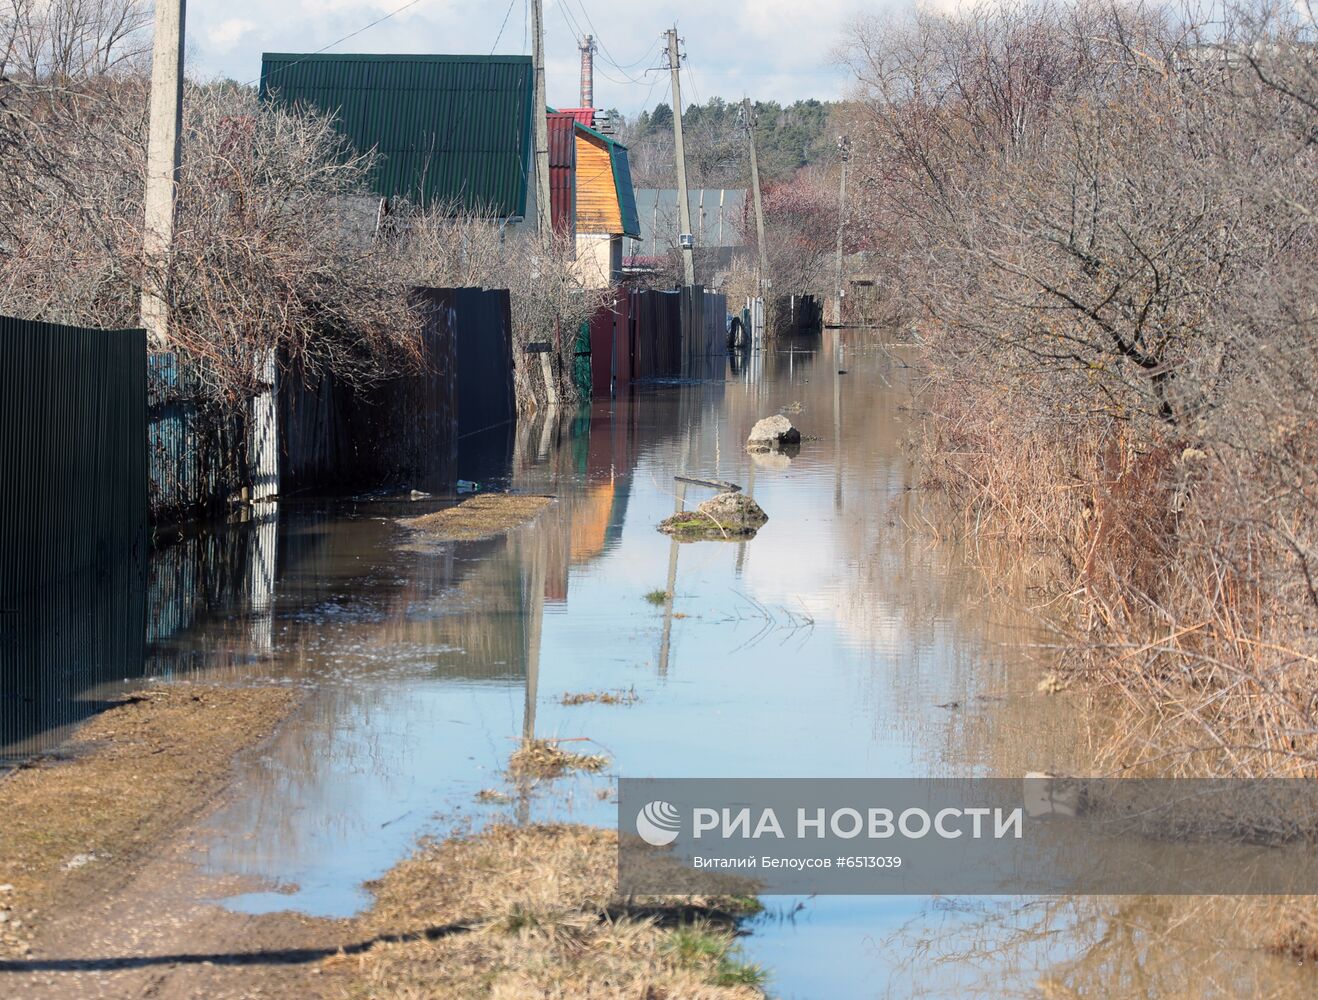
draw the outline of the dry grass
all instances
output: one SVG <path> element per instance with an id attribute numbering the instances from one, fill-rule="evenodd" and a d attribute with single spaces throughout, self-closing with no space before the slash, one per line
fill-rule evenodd
<path id="1" fill-rule="evenodd" d="M 475 837 L 429 844 L 372 886 L 377 903 L 360 921 L 365 935 L 385 938 L 361 955 L 327 961 L 325 968 L 343 978 L 347 997 L 381 1000 L 460 1000 L 464 998 L 669 998 L 673 1000 L 729 1000 L 761 996 L 758 971 L 735 960 L 734 929 L 718 901 L 631 907 L 616 897 L 616 833 L 574 825 L 494 828 Z"/>
<path id="2" fill-rule="evenodd" d="M 401 520 L 401 524 L 441 540 L 456 541 L 470 541 L 493 537 L 505 533 L 530 521 L 553 501 L 551 497 L 492 493 L 479 495 L 454 506 L 429 514 Z"/>
<path id="3" fill-rule="evenodd" d="M 1089 719 L 1095 731 L 1096 768 L 1122 774 L 1307 775 L 1318 772 L 1318 667 L 1302 589 L 1286 583 L 1297 578 L 1293 556 L 1279 543 L 1267 510 L 1247 492 L 1248 474 L 1200 449 L 1185 447 L 1168 427 L 1150 441 L 1096 421 L 1084 432 L 1063 435 L 1022 419 L 1019 401 L 962 384 L 934 400 L 939 417 L 924 444 L 927 480 L 963 514 L 969 553 L 989 570 L 996 552 L 1011 550 L 1033 564 L 1029 602 L 1057 636 L 1059 684 L 1074 680 L 1101 694 L 1101 716 Z M 1315 528 L 1296 517 L 1286 529 L 1301 539 Z"/>
<path id="4" fill-rule="evenodd" d="M 639 696 L 633 687 L 625 690 L 607 691 L 573 692 L 563 694 L 560 699 L 560 703 L 565 706 L 575 706 L 591 703 L 631 706 L 639 701 Z"/>
<path id="5" fill-rule="evenodd" d="M 601 771 L 609 764 L 608 757 L 596 754 L 579 754 L 564 750 L 558 745 L 561 741 L 553 739 L 531 739 L 524 741 L 510 757 L 509 768 L 512 773 L 540 778 L 553 778 L 572 770 L 595 772 Z"/>
<path id="6" fill-rule="evenodd" d="M 183 684 L 153 688 L 131 696 L 78 729 L 73 760 L 41 762 L 19 770 L 0 783 L 0 883 L 14 886 L 0 900 L 0 905 L 24 923 L 15 934 L 12 917 L 5 922 L 0 951 L 23 952 L 45 909 L 54 904 L 67 908 L 125 882 L 158 843 L 209 804 L 216 790 L 229 778 L 234 755 L 266 738 L 292 707 L 297 695 L 283 688 L 226 688 Z"/>

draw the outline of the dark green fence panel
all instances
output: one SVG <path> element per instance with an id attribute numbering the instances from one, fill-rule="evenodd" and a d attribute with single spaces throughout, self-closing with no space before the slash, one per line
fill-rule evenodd
<path id="1" fill-rule="evenodd" d="M 40 749 L 97 708 L 108 684 L 141 670 L 145 620 L 144 579 L 148 543 L 145 392 L 146 340 L 142 330 L 108 331 L 0 318 L 0 488 L 4 515 L 0 520 L 0 764 Z"/>

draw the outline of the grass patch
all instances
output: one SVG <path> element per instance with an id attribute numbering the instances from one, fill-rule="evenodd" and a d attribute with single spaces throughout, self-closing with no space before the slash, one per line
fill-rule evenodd
<path id="1" fill-rule="evenodd" d="M 574 692 L 564 693 L 560 699 L 560 703 L 565 706 L 575 706 L 592 703 L 612 705 L 631 705 L 640 701 L 634 687 L 624 690 L 580 692 Z"/>
<path id="2" fill-rule="evenodd" d="M 704 974 L 710 984 L 718 986 L 745 986 L 761 988 L 766 981 L 766 974 L 760 966 L 742 961 L 738 958 L 733 933 L 725 926 L 697 923 L 670 930 L 663 948 L 681 967 Z"/>
<path id="3" fill-rule="evenodd" d="M 358 922 L 361 938 L 378 942 L 359 954 L 324 961 L 315 982 L 325 995 L 378 1000 L 518 1000 L 525 997 L 593 1000 L 666 997 L 672 1000 L 752 1000 L 763 997 L 761 972 L 736 959 L 735 923 L 709 915 L 727 911 L 723 898 L 655 899 L 649 907 L 617 896 L 617 832 L 575 825 L 494 826 L 475 836 L 428 843 L 372 886 L 377 902 Z"/>
<path id="4" fill-rule="evenodd" d="M 556 777 L 573 770 L 596 772 L 602 771 L 609 763 L 608 758 L 598 754 L 579 754 L 564 750 L 558 745 L 559 741 L 551 739 L 533 739 L 524 741 L 512 755 L 509 762 L 509 770 L 516 774 L 545 778 Z"/>
<path id="5" fill-rule="evenodd" d="M 451 507 L 418 517 L 401 519 L 399 524 L 438 539 L 452 541 L 468 541 L 494 537 L 530 521 L 552 501 L 552 497 L 490 493 L 477 496 Z"/>
<path id="6" fill-rule="evenodd" d="M 663 589 L 655 589 L 645 594 L 644 599 L 653 606 L 661 606 L 665 604 L 669 598 L 668 592 Z"/>

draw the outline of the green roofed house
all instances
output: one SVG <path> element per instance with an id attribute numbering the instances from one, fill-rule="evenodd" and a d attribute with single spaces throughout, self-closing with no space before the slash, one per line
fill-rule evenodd
<path id="1" fill-rule="evenodd" d="M 340 130 L 360 152 L 375 150 L 379 158 L 370 181 L 375 194 L 392 202 L 402 198 L 414 205 L 449 204 L 473 211 L 487 211 L 506 221 L 536 220 L 533 174 L 533 73 L 529 56 L 379 55 L 269 53 L 263 54 L 260 97 L 293 108 L 313 108 L 335 116 Z"/>

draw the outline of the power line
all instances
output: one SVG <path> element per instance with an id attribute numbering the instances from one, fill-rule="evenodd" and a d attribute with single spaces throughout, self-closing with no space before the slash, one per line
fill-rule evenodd
<path id="1" fill-rule="evenodd" d="M 645 57 L 626 67 L 619 64 L 614 58 L 596 29 L 590 16 L 585 7 L 583 0 L 577 0 L 578 7 L 582 12 L 600 44 L 602 51 L 612 65 L 617 69 L 621 71 L 636 65 L 649 56 L 648 49 Z"/>
<path id="2" fill-rule="evenodd" d="M 279 67 L 279 71 L 287 70 L 316 55 L 322 54 L 332 48 L 386 21 L 423 1 L 421 0 L 409 0 L 409 2 L 387 13 L 367 24 L 292 63 Z M 248 81 L 244 86 L 249 86 L 260 81 L 259 77 L 255 80 Z"/>
<path id="3" fill-rule="evenodd" d="M 492 56 L 500 41 L 508 23 L 513 8 L 517 0 L 510 0 L 509 5 L 503 19 L 502 23 L 491 50 Z"/>

